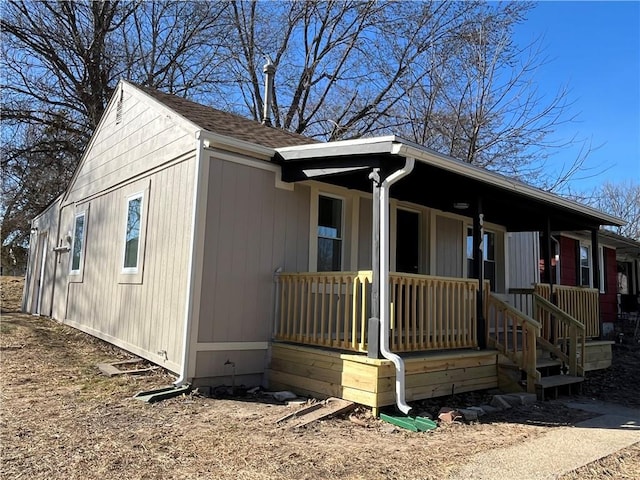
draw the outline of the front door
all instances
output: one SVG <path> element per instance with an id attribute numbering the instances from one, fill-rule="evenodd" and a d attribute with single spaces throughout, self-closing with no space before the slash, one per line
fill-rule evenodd
<path id="1" fill-rule="evenodd" d="M 419 273 L 420 222 L 420 214 L 416 212 L 399 209 L 397 210 L 396 233 L 396 271 L 399 272 L 416 274 Z"/>

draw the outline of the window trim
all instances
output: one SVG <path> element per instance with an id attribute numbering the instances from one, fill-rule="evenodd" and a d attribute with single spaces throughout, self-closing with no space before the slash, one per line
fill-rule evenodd
<path id="1" fill-rule="evenodd" d="M 140 191 L 128 196 L 126 199 L 125 212 L 125 224 L 123 240 L 122 258 L 120 265 L 122 274 L 138 274 L 141 264 L 141 255 L 140 255 L 142 243 L 142 232 L 143 220 L 146 208 L 144 191 Z M 129 267 L 125 266 L 127 251 L 127 229 L 129 221 L 129 207 L 132 201 L 140 198 L 140 205 L 138 235 L 138 242 L 136 254 L 136 265 L 133 267 Z"/>
<path id="2" fill-rule="evenodd" d="M 72 225 L 72 229 L 69 235 L 70 239 L 69 262 L 69 269 L 68 274 L 71 282 L 82 282 L 83 276 L 86 253 L 87 236 L 89 213 L 89 206 L 81 210 L 77 210 L 74 215 Z M 77 241 L 76 234 L 76 228 L 78 219 L 82 217 L 83 219 L 83 225 L 81 242 L 79 254 L 80 254 L 78 269 L 73 269 L 74 257 L 74 252 Z"/>
<path id="3" fill-rule="evenodd" d="M 344 271 L 345 259 L 346 225 L 345 220 L 347 202 L 345 197 L 334 193 L 330 193 L 324 190 L 316 190 L 311 205 L 313 221 L 309 223 L 313 233 L 312 237 L 312 248 L 309 257 L 309 272 L 318 272 L 318 241 L 320 237 L 318 233 L 319 210 L 320 198 L 324 197 L 341 201 L 341 220 L 340 252 L 340 271 Z"/>
<path id="4" fill-rule="evenodd" d="M 593 288 L 592 259 L 591 245 L 587 243 L 583 242 L 578 242 L 578 253 L 577 257 L 578 265 L 578 269 L 576 281 L 577 286 L 588 288 Z M 582 281 L 582 273 L 583 268 L 588 268 L 588 283 L 584 284 Z M 587 266 L 585 267 L 582 266 L 582 249 L 585 248 L 587 252 Z"/>
<path id="5" fill-rule="evenodd" d="M 604 248 L 609 248 L 600 244 L 598 248 L 599 252 L 599 263 L 600 261 L 599 270 L 599 281 L 600 279 L 599 292 L 602 294 L 607 293 L 608 288 L 607 281 L 607 269 L 606 258 Z"/>
<path id="6" fill-rule="evenodd" d="M 119 273 L 118 284 L 143 284 L 146 250 L 146 243 L 147 229 L 150 206 L 150 191 L 151 181 L 148 179 L 141 182 L 137 182 L 124 189 L 121 197 L 124 204 L 121 211 L 123 212 L 120 222 L 120 232 L 121 252 L 118 258 L 117 270 Z M 142 198 L 141 204 L 140 227 L 138 244 L 137 267 L 124 267 L 124 263 L 126 251 L 126 240 L 129 206 L 130 201 L 136 198 Z"/>

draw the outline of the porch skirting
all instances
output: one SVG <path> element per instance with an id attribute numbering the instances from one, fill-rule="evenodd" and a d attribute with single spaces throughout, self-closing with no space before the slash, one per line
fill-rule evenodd
<path id="1" fill-rule="evenodd" d="M 612 349 L 613 341 L 603 341 L 594 340 L 585 342 L 585 357 L 584 368 L 586 372 L 608 368 L 612 365 Z"/>
<path id="2" fill-rule="evenodd" d="M 270 367 L 267 373 L 269 388 L 273 390 L 289 390 L 318 398 L 337 397 L 375 408 L 395 404 L 395 366 L 387 359 L 371 359 L 364 355 L 345 353 L 333 350 L 280 343 L 273 343 Z M 416 353 L 404 356 L 406 371 L 406 400 L 412 401 L 498 387 L 497 361 L 499 353 L 495 350 L 456 350 L 454 351 Z"/>

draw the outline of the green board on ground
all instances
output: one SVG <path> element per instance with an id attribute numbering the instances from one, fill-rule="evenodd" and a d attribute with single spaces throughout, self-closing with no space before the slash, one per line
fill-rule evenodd
<path id="1" fill-rule="evenodd" d="M 421 417 L 397 416 L 381 413 L 380 417 L 382 420 L 405 429 L 415 432 L 432 430 L 437 428 L 437 423 L 430 419 Z"/>

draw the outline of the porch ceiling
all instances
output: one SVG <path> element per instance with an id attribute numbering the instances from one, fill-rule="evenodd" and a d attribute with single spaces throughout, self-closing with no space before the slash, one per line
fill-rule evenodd
<path id="1" fill-rule="evenodd" d="M 406 157 L 416 158 L 414 171 L 392 187 L 391 194 L 393 198 L 471 217 L 476 210 L 477 200 L 481 200 L 485 220 L 505 226 L 510 231 L 544 231 L 549 218 L 552 231 L 590 230 L 597 229 L 601 225 L 622 225 L 621 220 L 580 204 L 532 187 L 504 176 L 472 166 L 394 137 L 380 138 L 278 149 L 278 161 L 282 164 L 283 181 L 298 181 L 311 179 L 371 193 L 371 181 L 368 176 L 372 168 L 378 167 L 385 171 L 393 171 L 403 165 Z M 453 207 L 454 203 L 469 203 L 469 209 L 459 210 Z M 352 168 L 355 170 L 333 173 L 336 168 Z"/>

